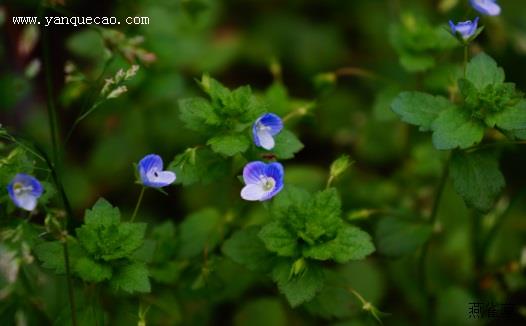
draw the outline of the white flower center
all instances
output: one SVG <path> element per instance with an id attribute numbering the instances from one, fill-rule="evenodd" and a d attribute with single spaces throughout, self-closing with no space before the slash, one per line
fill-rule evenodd
<path id="1" fill-rule="evenodd" d="M 260 132 L 266 131 L 270 131 L 272 129 L 268 126 L 263 125 L 265 124 L 259 123 L 258 122 L 256 129 L 257 127 L 257 131 Z"/>
<path id="2" fill-rule="evenodd" d="M 275 186 L 276 182 L 273 177 L 267 177 L 263 175 L 260 175 L 260 182 L 262 186 L 263 190 L 267 192 L 273 190 Z"/>
<path id="3" fill-rule="evenodd" d="M 21 183 L 20 182 L 16 182 L 15 184 L 14 182 L 13 189 L 14 193 L 17 197 L 27 193 L 31 193 L 33 191 L 33 187 L 31 185 L 25 186 Z"/>

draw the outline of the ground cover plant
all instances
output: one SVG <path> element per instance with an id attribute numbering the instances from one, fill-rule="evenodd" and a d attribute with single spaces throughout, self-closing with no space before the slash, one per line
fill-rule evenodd
<path id="1" fill-rule="evenodd" d="M 501 0 L 357 1 L 157 0 L 89 2 L 77 0 L 8 0 L 0 4 L 0 194 L 0 325 L 523 325 L 526 321 L 526 154 L 526 78 L 523 73 L 526 61 L 526 3 Z"/>

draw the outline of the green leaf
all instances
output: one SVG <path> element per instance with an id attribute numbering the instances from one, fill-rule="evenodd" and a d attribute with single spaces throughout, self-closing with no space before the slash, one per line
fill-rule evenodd
<path id="1" fill-rule="evenodd" d="M 206 143 L 211 146 L 212 150 L 217 153 L 227 156 L 233 156 L 239 153 L 243 153 L 248 149 L 250 144 L 248 139 L 245 135 L 241 134 L 234 134 L 230 135 L 224 135 L 213 137 Z"/>
<path id="2" fill-rule="evenodd" d="M 473 207 L 483 212 L 489 211 L 505 185 L 505 180 L 499 168 L 498 156 L 494 153 L 489 151 L 477 151 L 472 153 L 458 152 L 454 152 L 451 162 L 451 175 L 454 187 L 458 193 L 462 196 L 468 206 Z"/>
<path id="3" fill-rule="evenodd" d="M 145 264 L 136 262 L 131 264 L 126 265 L 119 268 L 115 271 L 113 276 L 110 281 L 110 285 L 115 289 L 119 289 L 130 293 L 139 292 L 145 293 L 150 292 L 150 284 L 148 276 L 148 270 Z"/>
<path id="4" fill-rule="evenodd" d="M 191 185 L 195 183 L 202 182 L 206 184 L 227 174 L 228 168 L 228 162 L 221 156 L 213 152 L 207 148 L 191 148 L 174 158 L 174 161 L 170 163 L 168 169 L 176 173 L 177 176 L 176 183 L 186 186 Z"/>
<path id="5" fill-rule="evenodd" d="M 275 282 L 277 282 L 279 290 L 284 294 L 292 307 L 295 307 L 303 303 L 313 299 L 317 292 L 318 292 L 322 289 L 324 282 L 324 276 L 323 269 L 317 265 L 312 263 L 308 265 L 303 273 L 299 275 L 291 277 L 291 264 L 284 261 L 275 266 L 272 273 L 272 277 Z"/>
<path id="6" fill-rule="evenodd" d="M 198 98 L 193 98 L 183 99 L 179 101 L 180 118 L 185 124 L 187 128 L 196 131 L 206 132 L 210 126 L 217 126 L 221 124 L 221 120 L 216 114 L 210 102 L 206 99 L 197 97 Z"/>
<path id="7" fill-rule="evenodd" d="M 180 226 L 180 241 L 179 256 L 183 258 L 190 258 L 202 254 L 205 248 L 209 251 L 212 251 L 218 243 L 222 232 L 221 217 L 215 209 L 205 209 L 187 216 Z"/>
<path id="8" fill-rule="evenodd" d="M 74 265 L 73 270 L 79 277 L 85 281 L 90 282 L 101 282 L 110 279 L 112 275 L 112 271 L 111 266 L 96 262 L 88 257 L 85 256 L 78 259 Z"/>
<path id="9" fill-rule="evenodd" d="M 270 271 L 273 261 L 274 256 L 266 249 L 265 245 L 258 236 L 260 228 L 255 226 L 251 226 L 234 233 L 229 239 L 225 241 L 222 247 L 223 253 L 234 261 L 244 266 L 253 271 L 261 271 L 263 272 Z"/>
<path id="10" fill-rule="evenodd" d="M 280 256 L 287 256 L 291 257 L 297 254 L 298 250 L 298 246 L 297 242 L 296 235 L 292 233 L 287 229 L 279 222 L 275 221 L 268 224 L 263 227 L 259 233 L 259 237 L 263 242 L 268 250 L 274 252 Z"/>
<path id="11" fill-rule="evenodd" d="M 379 252 L 387 256 L 397 257 L 413 253 L 423 245 L 432 234 L 432 227 L 433 226 L 404 218 L 397 218 L 387 217 L 380 220 L 376 229 L 375 237 Z"/>
<path id="12" fill-rule="evenodd" d="M 41 242 L 33 249 L 38 258 L 42 261 L 42 265 L 44 268 L 53 269 L 57 274 L 61 274 L 65 273 L 64 260 L 64 249 L 62 244 L 58 241 L 52 241 L 50 242 Z"/>
<path id="13" fill-rule="evenodd" d="M 403 92 L 392 102 L 392 110 L 399 115 L 404 122 L 418 126 L 419 126 L 421 131 L 425 131 L 430 130 L 433 122 L 441 112 L 452 107 L 453 106 L 449 100 L 441 96 L 433 96 L 425 93 L 417 92 Z"/>
<path id="14" fill-rule="evenodd" d="M 363 259 L 374 251 L 375 249 L 369 234 L 356 227 L 345 225 L 339 230 L 336 238 L 327 242 L 307 247 L 303 251 L 303 256 L 319 260 L 326 260 L 331 259 L 339 263 L 345 263 L 351 260 L 359 260 Z"/>
<path id="15" fill-rule="evenodd" d="M 507 131 L 518 132 L 522 132 L 526 131 L 526 100 L 521 100 L 519 103 L 512 107 L 508 108 L 501 112 L 495 114 L 492 118 L 493 123 L 498 127 Z"/>
<path id="16" fill-rule="evenodd" d="M 497 65 L 497 64 L 491 57 L 484 53 L 480 53 L 472 59 L 469 63 L 467 67 L 466 74 L 466 78 L 473 83 L 474 86 L 479 90 L 483 90 L 486 86 L 494 84 L 500 84 L 504 82 L 505 78 L 504 70 Z"/>
<path id="17" fill-rule="evenodd" d="M 107 260 L 105 261 L 129 257 L 139 248 L 142 246 L 146 229 L 146 223 L 134 223 L 124 222 L 119 225 L 115 234 L 113 234 L 111 242 L 108 241 L 108 248 L 104 248 L 105 254 L 102 255 L 102 259 Z"/>
<path id="18" fill-rule="evenodd" d="M 84 221 L 86 225 L 101 226 L 107 226 L 111 225 L 118 224 L 120 220 L 120 212 L 118 208 L 113 206 L 107 201 L 101 197 L 91 209 L 86 210 L 85 215 L 85 219 Z"/>
<path id="19" fill-rule="evenodd" d="M 275 155 L 280 159 L 284 160 L 285 159 L 289 159 L 293 158 L 295 154 L 301 150 L 305 146 L 301 142 L 296 136 L 295 134 L 288 130 L 284 129 L 275 137 L 275 146 L 272 150 Z"/>
<path id="20" fill-rule="evenodd" d="M 433 135 L 432 137 L 435 148 L 442 150 L 446 150 L 453 149 L 458 147 L 462 148 L 466 148 L 478 143 L 482 140 L 484 134 L 485 126 L 478 120 L 471 118 L 468 112 L 456 107 L 453 107 L 442 112 L 432 124 Z"/>

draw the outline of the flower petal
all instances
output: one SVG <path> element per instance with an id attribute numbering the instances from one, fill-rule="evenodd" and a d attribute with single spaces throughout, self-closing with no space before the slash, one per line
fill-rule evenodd
<path id="1" fill-rule="evenodd" d="M 141 180 L 145 186 L 149 181 L 149 171 L 162 171 L 163 167 L 163 162 L 161 157 L 155 154 L 149 154 L 144 157 L 138 164 L 138 169 L 140 174 Z"/>
<path id="2" fill-rule="evenodd" d="M 245 184 L 259 184 L 261 180 L 260 176 L 265 175 L 267 165 L 264 163 L 260 161 L 254 161 L 256 162 L 251 162 L 246 165 L 245 166 L 243 172 L 243 177 Z"/>
<path id="3" fill-rule="evenodd" d="M 257 138 L 261 147 L 267 150 L 274 148 L 275 144 L 275 142 L 273 137 L 269 131 L 263 130 L 265 131 L 258 131 L 257 134 Z"/>
<path id="4" fill-rule="evenodd" d="M 281 119 L 278 115 L 271 113 L 267 113 L 260 117 L 257 121 L 265 126 L 270 128 L 270 133 L 271 135 L 275 135 L 279 133 L 283 128 L 283 123 Z"/>
<path id="5" fill-rule="evenodd" d="M 478 11 L 483 14 L 491 16 L 496 16 L 500 14 L 501 10 L 500 6 L 497 4 L 495 0 L 472 0 L 470 1 L 474 9 Z"/>
<path id="6" fill-rule="evenodd" d="M 241 192 L 241 196 L 244 200 L 253 201 L 259 201 L 263 199 L 266 194 L 266 192 L 261 184 L 248 184 L 243 188 Z"/>
<path id="7" fill-rule="evenodd" d="M 25 210 L 30 211 L 34 210 L 37 204 L 37 197 L 36 197 L 29 193 L 23 193 L 22 195 L 12 198 L 15 205 Z"/>

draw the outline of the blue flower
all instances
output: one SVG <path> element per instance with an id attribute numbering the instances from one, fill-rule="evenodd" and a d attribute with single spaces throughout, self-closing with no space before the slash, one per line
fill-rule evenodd
<path id="1" fill-rule="evenodd" d="M 243 178 L 246 185 L 241 192 L 241 197 L 246 200 L 251 201 L 265 201 L 270 199 L 282 190 L 284 183 L 283 184 L 284 171 L 283 166 L 277 162 L 266 164 L 260 161 L 249 162 L 244 168 L 243 173 Z"/>
<path id="2" fill-rule="evenodd" d="M 271 149 L 275 146 L 275 142 L 273 137 L 280 132 L 283 128 L 283 123 L 280 117 L 275 114 L 271 113 L 266 113 L 257 119 L 253 125 L 253 135 L 256 146 L 261 147 L 267 150 Z"/>
<path id="3" fill-rule="evenodd" d="M 482 14 L 490 16 L 495 16 L 499 15 L 501 11 L 501 7 L 496 3 L 496 0 L 470 0 L 470 2 L 474 9 L 476 10 Z"/>
<path id="4" fill-rule="evenodd" d="M 159 188 L 167 186 L 174 182 L 176 180 L 176 176 L 174 172 L 168 171 L 163 171 L 163 162 L 160 156 L 153 154 L 149 154 L 144 157 L 138 164 L 138 170 L 140 175 L 141 181 L 143 185 L 148 187 Z"/>
<path id="5" fill-rule="evenodd" d="M 41 184 L 35 177 L 25 174 L 17 174 L 9 184 L 7 187 L 8 192 L 11 199 L 16 206 L 25 210 L 30 211 L 34 210 L 37 204 L 38 198 L 43 194 L 43 188 Z"/>
<path id="6" fill-rule="evenodd" d="M 469 20 L 464 22 L 460 22 L 455 25 L 450 19 L 449 23 L 450 27 L 453 34 L 456 35 L 457 33 L 460 34 L 463 40 L 467 40 L 475 34 L 477 30 L 478 25 L 479 17 L 476 17 L 473 21 Z"/>

